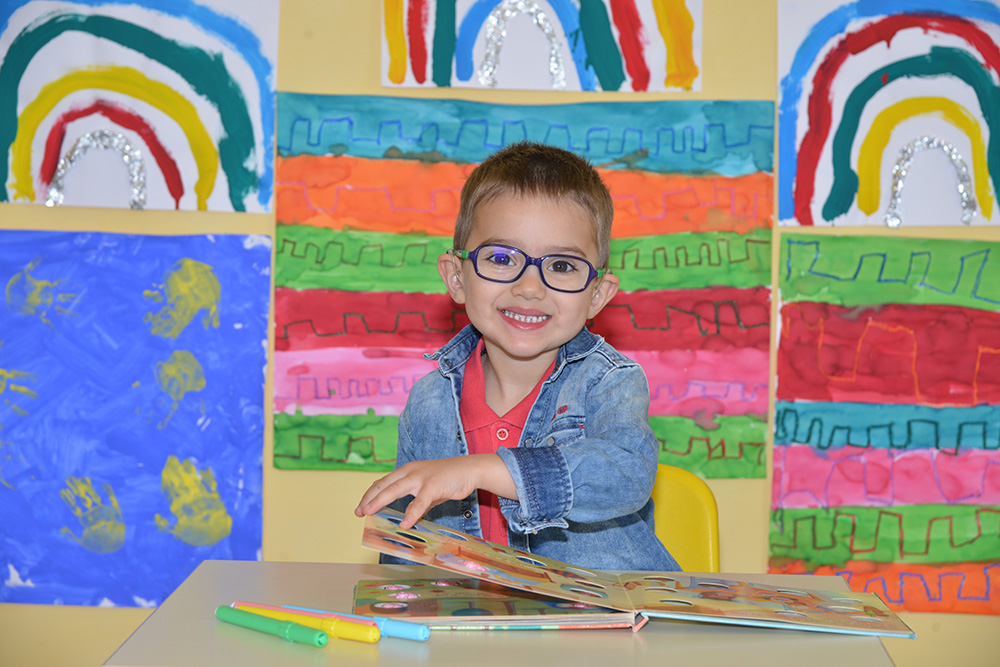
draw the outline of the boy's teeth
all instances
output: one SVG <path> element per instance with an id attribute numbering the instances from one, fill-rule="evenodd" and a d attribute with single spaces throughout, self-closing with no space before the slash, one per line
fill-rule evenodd
<path id="1" fill-rule="evenodd" d="M 515 313 L 505 310 L 502 312 L 507 316 L 518 321 L 529 323 L 539 323 L 547 319 L 550 316 L 531 316 Z"/>

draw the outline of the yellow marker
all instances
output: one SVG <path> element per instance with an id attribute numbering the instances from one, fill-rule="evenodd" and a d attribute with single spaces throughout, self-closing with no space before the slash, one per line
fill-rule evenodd
<path id="1" fill-rule="evenodd" d="M 380 638 L 380 632 L 377 625 L 353 622 L 341 619 L 326 617 L 317 617 L 265 608 L 236 602 L 232 606 L 243 611 L 249 612 L 277 620 L 290 621 L 307 627 L 324 631 L 331 637 L 371 643 L 377 642 Z"/>

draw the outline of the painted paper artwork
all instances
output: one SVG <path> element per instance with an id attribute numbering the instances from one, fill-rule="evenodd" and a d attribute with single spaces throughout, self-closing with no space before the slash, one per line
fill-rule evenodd
<path id="1" fill-rule="evenodd" d="M 496 89 L 644 92 L 701 90 L 701 62 L 702 0 L 464 0 L 440 2 L 436 0 L 383 0 L 382 81 L 386 87 L 460 87 Z"/>
<path id="2" fill-rule="evenodd" d="M 0 309 L 0 584 L 1 602 L 148 607 L 160 603 L 204 559 L 258 559 L 261 547 L 262 463 L 271 242 L 268 236 L 146 236 L 97 233 L 4 231 L 0 233 L 0 278 L 5 302 Z"/>
<path id="3" fill-rule="evenodd" d="M 643 366 L 651 388 L 651 424 L 661 443 L 660 460 L 712 477 L 764 477 L 770 317 L 770 267 L 772 210 L 773 107 L 772 103 L 703 101 L 569 104 L 541 106 L 493 105 L 466 101 L 280 93 L 278 106 L 277 233 L 275 290 L 275 465 L 280 468 L 390 470 L 394 462 L 398 419 L 412 384 L 435 367 L 422 354 L 436 350 L 468 323 L 465 311 L 450 300 L 436 270 L 437 257 L 450 247 L 461 187 L 472 168 L 503 145 L 529 139 L 569 149 L 592 161 L 608 185 L 616 207 L 609 265 L 620 278 L 622 289 L 590 327 Z"/>
<path id="4" fill-rule="evenodd" d="M 269 212 L 272 208 L 278 0 L 248 0 L 237 4 L 223 0 L 7 0 L 0 9 L 0 146 L 6 155 L 0 162 L 0 201 L 113 208 Z"/>
<path id="5" fill-rule="evenodd" d="M 789 225 L 936 225 L 991 224 L 1000 220 L 997 199 L 1000 170 L 1000 4 L 985 0 L 873 0 L 800 2 L 779 0 L 779 221 Z"/>
<path id="6" fill-rule="evenodd" d="M 876 592 L 894 608 L 912 611 L 1000 614 L 1000 278 L 1000 243 L 983 241 L 783 234 L 780 271 L 780 335 L 778 348 L 770 571 L 843 575 L 854 590 Z"/>

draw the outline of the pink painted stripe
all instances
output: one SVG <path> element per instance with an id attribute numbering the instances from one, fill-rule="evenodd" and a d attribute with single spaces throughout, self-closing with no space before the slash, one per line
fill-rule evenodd
<path id="1" fill-rule="evenodd" d="M 384 347 L 360 347 L 275 351 L 274 410 L 293 414 L 298 408 L 305 414 L 354 414 L 373 408 L 377 414 L 398 416 L 415 381 L 435 368 L 435 364 L 424 359 L 422 355 L 432 349 Z M 721 352 L 701 351 L 637 351 L 624 353 L 641 365 L 649 378 L 657 378 L 651 385 L 650 415 L 679 415 L 697 418 L 753 414 L 766 416 L 768 405 L 768 352 L 752 349 Z"/>
<path id="2" fill-rule="evenodd" d="M 719 352 L 673 350 L 663 351 L 621 351 L 641 365 L 650 381 L 650 414 L 657 416 L 685 416 L 697 419 L 718 416 L 737 416 L 751 414 L 766 416 L 768 409 L 768 391 L 769 367 L 768 352 L 747 348 Z"/>
<path id="3" fill-rule="evenodd" d="M 1000 505 L 1000 453 L 994 451 L 968 450 L 956 455 L 933 449 L 897 450 L 848 447 L 822 450 L 806 445 L 780 445 L 774 447 L 772 508 L 812 508 L 846 506 L 886 506 L 928 504 L 955 504 Z"/>
<path id="4" fill-rule="evenodd" d="M 432 349 L 368 347 L 364 348 L 328 348 L 275 352 L 274 409 L 278 412 L 293 413 L 299 408 L 306 415 L 329 414 L 362 414 L 371 407 L 379 415 L 397 415 L 401 412 L 413 383 L 436 367 L 435 363 L 425 360 L 422 355 Z"/>

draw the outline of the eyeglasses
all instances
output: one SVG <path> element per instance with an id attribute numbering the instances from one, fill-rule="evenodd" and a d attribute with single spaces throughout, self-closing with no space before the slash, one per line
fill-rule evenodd
<path id="1" fill-rule="evenodd" d="M 544 284 L 555 291 L 570 293 L 582 292 L 593 280 L 606 274 L 608 269 L 598 270 L 587 260 L 573 255 L 554 254 L 536 258 L 515 247 L 497 244 L 485 244 L 472 251 L 452 249 L 446 252 L 459 258 L 471 260 L 477 275 L 486 280 L 499 283 L 512 283 L 518 280 L 530 265 L 537 266 Z"/>

